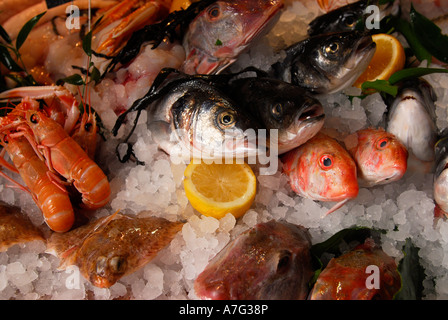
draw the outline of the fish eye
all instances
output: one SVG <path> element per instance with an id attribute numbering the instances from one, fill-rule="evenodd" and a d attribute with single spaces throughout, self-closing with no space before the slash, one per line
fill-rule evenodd
<path id="1" fill-rule="evenodd" d="M 376 147 L 378 150 L 382 150 L 388 147 L 389 143 L 389 139 L 387 138 L 381 138 L 383 139 L 379 139 L 376 144 Z"/>
<path id="2" fill-rule="evenodd" d="M 90 132 L 93 126 L 92 123 L 86 123 L 84 127 L 85 131 Z"/>
<path id="3" fill-rule="evenodd" d="M 3 142 L 6 144 L 10 143 L 9 142 L 8 136 L 5 134 L 3 138 Z"/>
<path id="4" fill-rule="evenodd" d="M 356 23 L 356 20 L 354 16 L 353 15 L 349 15 L 349 16 L 344 17 L 343 21 L 345 25 L 346 26 L 350 28 L 354 27 Z"/>
<path id="5" fill-rule="evenodd" d="M 229 112 L 222 112 L 219 116 L 218 121 L 221 128 L 227 128 L 233 126 L 235 123 L 235 118 L 233 114 Z"/>
<path id="6" fill-rule="evenodd" d="M 39 122 L 39 118 L 37 114 L 33 113 L 30 117 L 30 119 L 29 119 L 31 123 L 36 124 Z"/>
<path id="7" fill-rule="evenodd" d="M 339 48 L 339 43 L 337 42 L 333 42 L 331 43 L 325 47 L 325 52 L 328 54 L 334 54 L 338 52 Z"/>
<path id="8" fill-rule="evenodd" d="M 320 157 L 319 163 L 322 169 L 327 170 L 331 168 L 332 168 L 334 161 L 332 156 L 330 155 L 324 155 Z"/>
<path id="9" fill-rule="evenodd" d="M 281 273 L 280 274 L 284 273 L 288 270 L 291 263 L 291 257 L 292 255 L 290 251 L 284 251 L 280 256 L 278 261 L 277 264 L 277 273 Z"/>
<path id="10" fill-rule="evenodd" d="M 271 112 L 274 117 L 279 118 L 282 116 L 283 112 L 283 108 L 281 104 L 279 103 L 276 104 L 272 107 Z"/>
<path id="11" fill-rule="evenodd" d="M 109 262 L 109 265 L 111 269 L 114 273 L 124 273 L 126 269 L 126 259 L 123 259 L 125 258 L 118 256 L 114 256 L 116 257 L 111 258 Z"/>
<path id="12" fill-rule="evenodd" d="M 207 13 L 210 20 L 211 21 L 217 20 L 220 16 L 221 15 L 221 11 L 219 5 L 213 5 L 208 9 Z"/>

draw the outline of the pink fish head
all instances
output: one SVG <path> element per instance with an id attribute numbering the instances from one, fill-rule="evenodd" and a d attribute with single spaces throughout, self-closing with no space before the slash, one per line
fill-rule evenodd
<path id="1" fill-rule="evenodd" d="M 361 130 L 355 133 L 356 138 L 348 142 L 347 148 L 354 158 L 358 168 L 358 175 L 362 185 L 370 186 L 384 184 L 398 180 L 403 177 L 407 169 L 407 163 L 408 153 L 406 147 L 392 134 L 382 129 L 376 129 L 371 128 Z"/>
<path id="2" fill-rule="evenodd" d="M 220 0 L 215 2 L 200 13 L 190 25 L 184 37 L 183 43 L 186 53 L 186 59 L 182 67 L 183 72 L 190 74 L 203 74 L 218 73 L 235 61 L 238 55 L 250 45 L 257 37 L 271 29 L 277 19 L 280 10 L 283 6 L 283 0 L 242 0 L 238 1 L 224 0 Z"/>
<path id="3" fill-rule="evenodd" d="M 290 178 L 290 184 L 293 190 L 301 196 L 320 201 L 345 201 L 356 197 L 359 190 L 357 179 L 357 175 L 355 162 L 344 148 L 334 139 L 326 135 L 320 133 L 303 145 L 289 152 L 282 159 L 283 165 L 283 170 Z"/>

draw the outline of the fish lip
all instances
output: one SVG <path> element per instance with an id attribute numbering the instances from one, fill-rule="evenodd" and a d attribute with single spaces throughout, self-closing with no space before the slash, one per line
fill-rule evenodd
<path id="1" fill-rule="evenodd" d="M 306 122 L 312 122 L 318 120 L 319 120 L 323 117 L 325 117 L 323 106 L 320 104 L 316 103 L 306 108 L 297 116 L 297 120 L 295 121 Z"/>

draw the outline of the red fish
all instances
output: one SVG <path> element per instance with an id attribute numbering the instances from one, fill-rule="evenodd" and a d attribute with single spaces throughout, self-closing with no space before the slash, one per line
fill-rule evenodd
<path id="1" fill-rule="evenodd" d="M 336 258 L 331 259 L 327 266 L 320 274 L 316 282 L 310 295 L 310 300 L 370 300 L 374 299 L 383 300 L 391 300 L 401 287 L 401 277 L 397 270 L 397 266 L 394 259 L 386 254 L 382 249 L 375 245 L 373 239 L 367 239 L 365 243 L 342 255 Z"/>
<path id="2" fill-rule="evenodd" d="M 311 263 L 310 249 L 311 245 L 311 237 L 304 227 L 289 223 L 272 220 L 266 223 L 261 223 L 243 233 L 230 243 L 219 253 L 213 258 L 203 272 L 195 280 L 194 286 L 197 296 L 203 299 L 222 300 L 249 300 L 306 299 L 309 291 L 308 284 L 313 274 Z"/>
<path id="3" fill-rule="evenodd" d="M 246 49 L 257 38 L 272 28 L 277 19 L 279 13 L 284 4 L 282 0 L 241 0 L 237 1 L 227 0 L 218 0 L 200 13 L 190 25 L 183 39 L 183 43 L 186 53 L 186 60 L 182 67 L 182 71 L 188 74 L 203 74 L 218 73 L 234 62 L 239 54 Z"/>
<path id="4" fill-rule="evenodd" d="M 360 185 L 367 186 L 372 186 L 392 182 L 401 179 L 407 170 L 407 165 L 408 153 L 406 148 L 395 136 L 381 128 L 377 129 L 371 128 L 367 128 L 356 132 L 345 139 L 346 148 L 353 157 L 357 165 Z"/>
<path id="5" fill-rule="evenodd" d="M 61 258 L 60 270 L 72 265 L 77 265 L 82 275 L 94 285 L 101 288 L 107 288 L 111 286 L 122 277 L 135 271 L 143 266 L 155 257 L 159 251 L 169 244 L 176 234 L 182 228 L 183 222 L 172 222 L 162 218 L 154 217 L 133 217 L 116 213 L 112 215 L 107 216 L 63 234 L 55 233 L 48 239 L 47 252 L 57 255 Z"/>
<path id="6" fill-rule="evenodd" d="M 329 213 L 333 212 L 342 206 L 349 200 L 355 198 L 358 194 L 359 189 L 357 179 L 357 171 L 355 162 L 346 150 L 334 139 L 322 133 L 318 133 L 317 135 L 301 146 L 288 152 L 282 157 L 283 167 L 283 172 L 289 176 L 292 189 L 298 194 L 304 197 L 319 201 L 337 201 L 338 203 L 327 212 Z"/>

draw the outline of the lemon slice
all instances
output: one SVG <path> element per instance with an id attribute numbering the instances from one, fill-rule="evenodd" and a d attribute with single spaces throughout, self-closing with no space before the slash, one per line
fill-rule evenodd
<path id="1" fill-rule="evenodd" d="M 169 12 L 177 11 L 183 9 L 187 9 L 191 3 L 195 0 L 174 0 L 171 4 L 170 10 Z"/>
<path id="2" fill-rule="evenodd" d="M 204 163 L 196 164 L 192 161 L 187 167 L 184 173 L 184 186 L 186 195 L 194 209 L 206 216 L 210 216 L 219 219 L 223 217 L 228 213 L 232 214 L 237 218 L 242 216 L 251 206 L 255 198 L 256 192 L 256 178 L 250 166 L 246 164 L 206 164 Z"/>
<path id="3" fill-rule="evenodd" d="M 360 88 L 363 82 L 367 81 L 382 80 L 388 80 L 391 75 L 397 71 L 403 69 L 406 58 L 403 46 L 397 38 L 387 34 L 376 34 L 372 35 L 372 39 L 376 44 L 376 50 L 367 68 L 355 82 L 353 86 Z"/>

